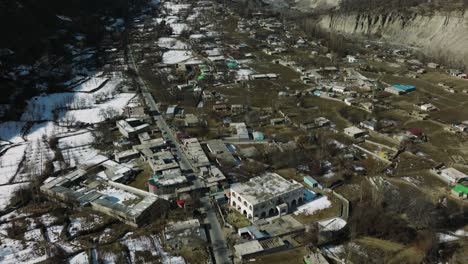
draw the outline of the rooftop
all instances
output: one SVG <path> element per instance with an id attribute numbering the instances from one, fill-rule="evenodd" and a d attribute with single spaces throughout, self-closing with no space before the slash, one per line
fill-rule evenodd
<path id="1" fill-rule="evenodd" d="M 252 241 L 251 241 L 236 245 L 234 247 L 237 253 L 241 256 L 251 254 L 257 252 L 263 251 L 264 250 L 262 246 L 259 242 L 258 240 L 254 240 Z"/>
<path id="2" fill-rule="evenodd" d="M 453 179 L 458 181 L 459 180 L 465 178 L 467 178 L 468 176 L 462 172 L 454 168 L 449 167 L 451 168 L 446 168 L 441 170 L 441 174 L 442 173 L 447 176 Z"/>
<path id="3" fill-rule="evenodd" d="M 117 121 L 117 125 L 123 129 L 128 132 L 133 132 L 141 130 L 147 127 L 149 127 L 149 124 L 144 123 L 138 119 L 134 118 L 127 118 L 129 119 L 121 120 Z"/>
<path id="4" fill-rule="evenodd" d="M 354 126 L 350 126 L 352 127 L 345 128 L 344 131 L 347 135 L 348 134 L 354 135 L 363 133 L 366 132 Z"/>
<path id="5" fill-rule="evenodd" d="M 250 181 L 241 184 L 231 188 L 231 190 L 237 193 L 254 205 L 271 199 L 280 195 L 291 191 L 296 189 L 303 188 L 301 184 L 293 180 L 289 181 L 285 179 L 279 175 L 275 173 L 267 173 L 267 174 L 250 179 Z"/>
<path id="6" fill-rule="evenodd" d="M 458 193 L 461 193 L 468 194 L 468 186 L 462 185 L 463 184 L 459 184 L 455 186 L 452 190 Z"/>
<path id="7" fill-rule="evenodd" d="M 416 89 L 415 86 L 411 85 L 405 85 L 395 84 L 397 85 L 392 85 L 392 87 L 400 90 L 407 91 L 412 91 Z"/>

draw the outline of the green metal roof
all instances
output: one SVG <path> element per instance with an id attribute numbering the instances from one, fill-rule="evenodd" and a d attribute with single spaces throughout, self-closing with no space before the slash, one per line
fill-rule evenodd
<path id="1" fill-rule="evenodd" d="M 227 66 L 232 68 L 233 67 L 237 67 L 237 63 L 232 61 L 230 62 L 229 63 L 228 61 Z"/>
<path id="2" fill-rule="evenodd" d="M 463 193 L 468 194 L 468 187 L 460 184 L 459 184 L 455 186 L 452 190 L 458 193 Z"/>

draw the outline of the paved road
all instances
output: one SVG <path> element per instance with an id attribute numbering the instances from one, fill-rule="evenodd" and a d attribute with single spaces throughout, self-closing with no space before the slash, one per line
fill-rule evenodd
<path id="1" fill-rule="evenodd" d="M 192 166 L 185 153 L 179 143 L 173 132 L 162 115 L 157 115 L 153 117 L 156 122 L 157 126 L 161 129 L 163 136 L 164 140 L 170 140 L 175 146 L 177 150 L 177 153 L 180 158 L 180 162 L 183 168 L 189 168 L 193 170 L 191 171 L 197 172 L 199 168 Z M 141 90 L 143 96 L 147 105 L 152 113 L 159 112 L 156 102 L 150 91 L 150 90 L 139 74 L 133 55 L 132 50 L 129 48 L 128 52 L 130 61 L 129 62 L 129 67 L 135 71 L 137 78 L 136 78 Z"/>
<path id="2" fill-rule="evenodd" d="M 232 262 L 230 259 L 230 251 L 227 245 L 221 225 L 220 225 L 215 211 L 216 209 L 211 203 L 209 197 L 205 196 L 200 199 L 202 204 L 206 211 L 207 218 L 208 224 L 209 222 L 208 232 L 211 242 L 215 263 L 220 264 L 231 264 Z"/>
<path id="3" fill-rule="evenodd" d="M 203 196 L 201 200 L 203 207 L 207 214 L 206 220 L 209 224 L 208 232 L 211 242 L 211 246 L 214 258 L 216 264 L 229 264 L 233 262 L 230 259 L 230 252 L 221 226 L 219 222 L 214 208 L 210 201 L 209 196 Z M 199 171 L 198 168 L 192 165 L 179 143 L 173 132 L 162 115 L 158 115 L 153 117 L 156 123 L 163 133 L 163 137 L 167 140 L 172 141 L 177 150 L 178 155 L 181 159 L 180 162 L 185 168 L 189 168 L 195 173 Z M 141 89 L 142 94 L 151 112 L 159 112 L 155 101 L 148 87 L 139 74 L 131 49 L 129 48 L 128 52 L 130 60 L 129 63 L 129 67 L 135 71 L 137 77 L 136 79 Z M 200 188 L 204 186 L 204 182 L 197 178 L 196 178 L 193 184 L 195 188 Z"/>

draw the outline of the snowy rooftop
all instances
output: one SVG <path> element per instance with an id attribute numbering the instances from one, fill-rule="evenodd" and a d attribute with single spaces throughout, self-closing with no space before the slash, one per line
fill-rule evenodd
<path id="1" fill-rule="evenodd" d="M 192 58 L 193 56 L 191 51 L 181 50 L 169 50 L 163 54 L 163 63 L 168 64 L 177 64 L 188 60 Z"/>
<path id="2" fill-rule="evenodd" d="M 231 188 L 231 190 L 237 193 L 252 204 L 257 204 L 266 201 L 283 194 L 297 189 L 302 189 L 303 187 L 301 184 L 293 180 L 289 181 L 285 179 L 279 175 L 275 173 L 269 173 L 262 176 L 260 176 L 250 179 L 250 181 L 246 182 Z"/>
<path id="3" fill-rule="evenodd" d="M 326 219 L 328 220 L 319 221 L 318 223 L 321 229 L 321 231 L 337 231 L 341 229 L 346 226 L 347 222 L 344 220 L 340 218 L 336 217 L 337 218 Z"/>

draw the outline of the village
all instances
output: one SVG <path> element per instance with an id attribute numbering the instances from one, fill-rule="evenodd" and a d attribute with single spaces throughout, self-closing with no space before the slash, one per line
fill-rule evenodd
<path id="1" fill-rule="evenodd" d="M 417 56 L 410 50 L 367 41 L 353 43 L 353 52 L 339 50 L 345 40 L 314 37 L 292 20 L 257 10 L 245 11 L 241 2 L 167 0 L 151 2 L 127 24 L 128 44 L 122 48 L 108 46 L 106 67 L 93 71 L 85 63 L 95 52 L 75 46 L 79 71 L 64 85 L 72 89 L 62 93 L 44 93 L 30 100 L 20 120 L 0 124 L 1 161 L 4 178 L 0 187 L 2 206 L 0 263 L 24 262 L 32 257 L 42 260 L 64 257 L 71 263 L 195 263 L 353 263 L 349 256 L 359 257 L 359 251 L 370 248 L 383 253 L 389 261 L 398 262 L 409 254 L 416 264 L 424 257 L 408 238 L 376 238 L 353 226 L 367 215 L 353 216 L 353 211 L 364 210 L 366 199 L 388 203 L 389 211 L 400 211 L 415 229 L 437 225 L 436 243 L 449 247 L 466 240 L 468 229 L 463 219 L 468 193 L 468 78 L 462 70 L 450 68 Z M 31 185 L 41 197 L 38 206 L 11 204 L 25 185 Z M 459 216 L 462 220 L 432 219 L 423 210 Z M 422 199 L 424 206 L 408 203 L 387 196 Z M 120 21 L 113 21 L 114 30 L 122 32 Z M 41 181 L 31 180 L 30 173 L 43 177 Z M 350 240 L 350 233 L 360 234 Z M 46 166 L 50 174 L 43 176 Z"/>

